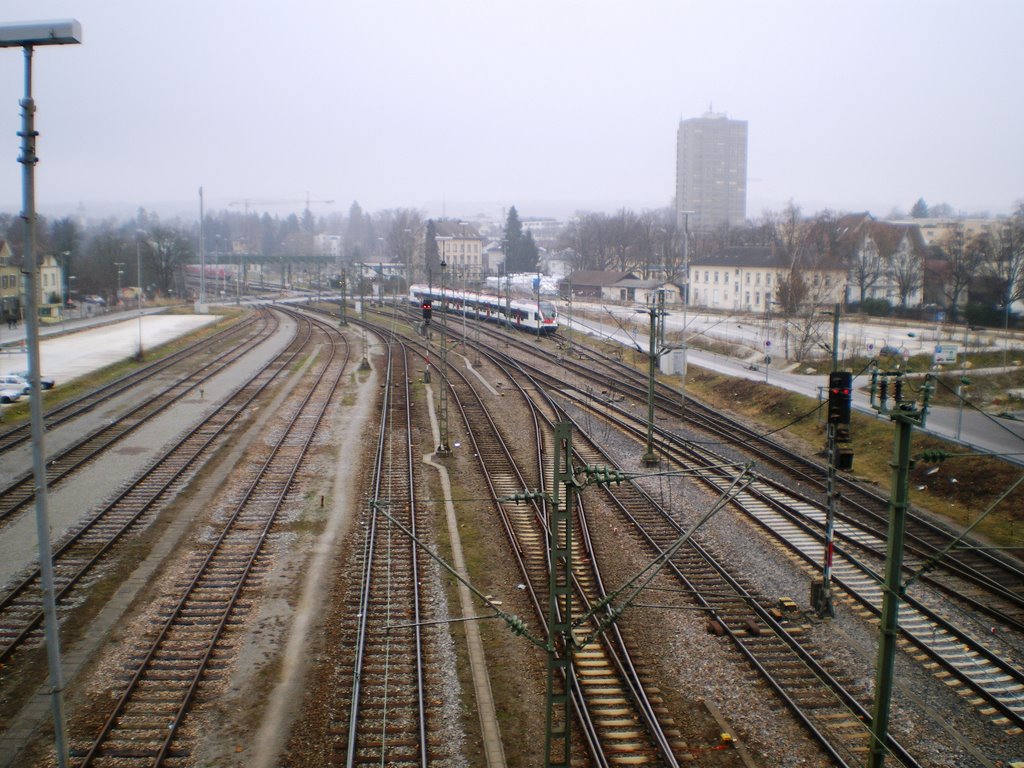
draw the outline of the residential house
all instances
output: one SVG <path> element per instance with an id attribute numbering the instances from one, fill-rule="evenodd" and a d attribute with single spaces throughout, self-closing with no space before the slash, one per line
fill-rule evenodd
<path id="1" fill-rule="evenodd" d="M 918 226 L 877 221 L 867 213 L 846 215 L 839 220 L 836 253 L 838 260 L 846 265 L 849 271 L 847 301 L 862 302 L 866 299 L 884 299 L 892 305 L 911 307 L 920 305 L 923 301 L 927 248 Z"/>
<path id="2" fill-rule="evenodd" d="M 610 285 L 602 287 L 601 295 L 603 300 L 646 305 L 656 304 L 659 300 L 659 294 L 663 294 L 665 304 L 678 304 L 680 300 L 680 292 L 679 287 L 661 280 L 646 280 L 629 277 Z"/>
<path id="3" fill-rule="evenodd" d="M 571 287 L 572 297 L 577 298 L 598 300 L 602 298 L 604 288 L 615 284 L 624 279 L 636 279 L 635 275 L 629 272 L 619 271 L 587 270 L 579 270 L 571 273 L 565 280 L 561 282 L 559 291 L 561 295 L 567 296 Z"/>
<path id="4" fill-rule="evenodd" d="M 8 243 L 0 238 L 0 321 L 6 323 L 9 318 L 21 318 L 22 310 L 21 294 L 23 289 L 23 282 L 20 267 L 14 263 L 12 252 Z"/>
<path id="5" fill-rule="evenodd" d="M 817 304 L 830 304 L 842 301 L 846 286 L 846 269 L 831 259 L 824 259 L 815 264 L 793 266 L 782 252 L 772 247 L 752 246 L 727 247 L 713 254 L 692 259 L 689 264 L 690 306 L 765 313 L 777 297 L 780 285 L 789 280 L 793 274 L 798 274 L 807 288 L 807 299 Z"/>
<path id="6" fill-rule="evenodd" d="M 439 259 L 444 262 L 451 278 L 460 281 L 464 279 L 473 282 L 478 281 L 487 276 L 487 272 L 484 267 L 483 251 L 483 239 L 475 226 L 464 221 L 448 220 L 436 220 L 434 223 Z"/>
<path id="7" fill-rule="evenodd" d="M 63 270 L 57 258 L 51 255 L 46 255 L 40 258 L 37 287 L 38 291 L 37 299 L 38 315 L 42 322 L 58 322 L 63 318 L 62 311 L 64 300 Z M 0 241 L 0 302 L 3 320 L 12 315 L 20 320 L 24 316 L 25 297 L 24 293 L 25 282 L 20 265 L 16 264 L 9 244 L 5 241 Z"/>

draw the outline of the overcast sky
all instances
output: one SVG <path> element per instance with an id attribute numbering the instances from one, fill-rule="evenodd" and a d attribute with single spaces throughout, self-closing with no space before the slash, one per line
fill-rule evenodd
<path id="1" fill-rule="evenodd" d="M 248 199 L 276 213 L 300 209 L 308 191 L 315 211 L 346 210 L 354 199 L 368 210 L 409 205 L 434 215 L 496 214 L 514 203 L 523 216 L 668 205 L 674 196 L 676 132 L 679 120 L 714 110 L 749 122 L 748 217 L 793 199 L 809 213 L 824 207 L 886 214 L 896 205 L 907 211 L 918 197 L 965 211 L 1007 211 L 1024 196 L 1023 2 L 1000 2 L 762 2 L 658 0 L 434 0 L 145 0 L 3 0 L 0 22 L 75 17 L 82 23 L 84 45 L 36 49 L 34 72 L 38 144 L 37 199 L 40 213 L 60 216 L 81 205 L 88 216 L 103 215 L 119 203 L 169 213 L 198 209 L 197 187 L 204 186 L 208 208 Z M 18 211 L 21 191 L 18 152 L 24 56 L 16 49 L 0 49 L 0 210 Z"/>

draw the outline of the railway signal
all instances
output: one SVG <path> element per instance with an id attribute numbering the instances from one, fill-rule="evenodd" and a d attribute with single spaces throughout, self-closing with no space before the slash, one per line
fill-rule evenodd
<path id="1" fill-rule="evenodd" d="M 852 383 L 852 373 L 845 371 L 834 371 L 829 374 L 828 423 L 850 425 L 851 417 Z"/>
<path id="2" fill-rule="evenodd" d="M 422 318 L 425 324 L 429 324 L 431 320 L 432 312 L 432 301 L 428 300 L 424 300 L 421 305 L 422 311 Z"/>

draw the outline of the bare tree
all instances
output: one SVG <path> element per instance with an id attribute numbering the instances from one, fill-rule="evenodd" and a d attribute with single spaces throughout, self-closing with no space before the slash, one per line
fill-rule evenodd
<path id="1" fill-rule="evenodd" d="M 183 265 L 191 260 L 193 255 L 192 239 L 180 230 L 162 225 L 156 225 L 150 229 L 149 235 L 142 242 L 149 257 L 150 266 L 156 268 L 157 277 L 155 281 L 159 290 L 165 294 L 170 293 L 175 283 L 175 277 Z"/>
<path id="2" fill-rule="evenodd" d="M 923 279 L 923 268 L 921 256 L 913 247 L 908 248 L 902 248 L 893 253 L 889 260 L 888 271 L 896 287 L 900 303 L 903 308 L 907 307 L 910 295 L 921 287 Z"/>
<path id="3" fill-rule="evenodd" d="M 1008 321 L 1009 309 L 1013 303 L 1024 299 L 1024 201 L 1018 205 L 1013 215 L 1007 219 L 999 229 L 990 232 L 988 238 L 986 275 L 994 285 L 1000 306 L 1006 314 Z"/>
<path id="4" fill-rule="evenodd" d="M 561 247 L 572 249 L 576 255 L 576 268 L 582 270 L 604 270 L 614 264 L 613 250 L 611 246 L 606 214 L 581 212 L 576 214 L 560 234 L 559 243 Z"/>
<path id="5" fill-rule="evenodd" d="M 416 245 L 420 238 L 424 225 L 422 217 L 418 210 L 409 208 L 397 208 L 377 213 L 376 231 L 383 232 L 385 254 L 403 264 L 410 281 L 412 281 L 412 269 L 414 262 Z"/>
<path id="6" fill-rule="evenodd" d="M 640 266 L 641 261 L 638 257 L 637 248 L 637 243 L 640 232 L 640 224 L 637 214 L 629 209 L 621 208 L 614 216 L 607 220 L 607 230 L 611 246 L 613 250 L 615 266 L 621 271 L 629 271 Z"/>
<path id="7" fill-rule="evenodd" d="M 853 252 L 852 274 L 859 291 L 859 301 L 863 303 L 868 293 L 880 280 L 884 272 L 884 265 L 875 243 L 869 238 L 865 238 L 860 247 Z"/>
<path id="8" fill-rule="evenodd" d="M 947 307 L 952 321 L 956 322 L 959 310 L 960 300 L 976 276 L 985 259 L 988 248 L 987 237 L 983 236 L 972 238 L 970 242 L 965 243 L 963 225 L 958 225 L 954 231 L 945 234 L 938 244 L 945 258 L 945 271 L 943 285 L 943 295 L 947 301 Z"/>

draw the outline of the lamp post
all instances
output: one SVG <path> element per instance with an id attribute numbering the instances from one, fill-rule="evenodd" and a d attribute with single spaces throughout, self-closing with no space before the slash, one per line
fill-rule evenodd
<path id="1" fill-rule="evenodd" d="M 114 266 L 117 268 L 116 277 L 116 286 L 115 303 L 119 305 L 121 302 L 121 278 L 124 272 L 125 263 L 121 262 L 114 262 Z"/>
<path id="2" fill-rule="evenodd" d="M 68 293 L 68 260 L 71 255 L 71 251 L 63 251 L 60 253 L 61 259 L 61 318 L 63 322 L 67 307 Z"/>
<path id="3" fill-rule="evenodd" d="M 656 361 L 658 356 L 657 343 L 657 324 L 659 316 L 659 307 L 655 304 L 646 310 L 636 310 L 640 312 L 647 312 L 650 317 L 650 325 L 648 371 L 648 403 L 646 446 L 645 452 L 642 458 L 642 463 L 646 466 L 657 466 L 660 462 L 654 448 L 653 432 L 654 428 L 654 398 L 656 367 Z"/>
<path id="4" fill-rule="evenodd" d="M 681 398 L 681 413 L 685 419 L 687 363 L 687 354 L 688 346 L 686 342 L 686 337 L 688 321 L 687 314 L 690 301 L 689 293 L 690 281 L 688 258 L 688 216 L 696 212 L 687 210 L 678 212 L 678 216 L 683 217 L 682 261 L 683 265 L 683 326 L 682 349 Z"/>
<path id="5" fill-rule="evenodd" d="M 47 481 L 45 469 L 44 430 L 40 378 L 40 359 L 37 296 L 39 270 L 36 254 L 35 229 L 36 222 L 34 177 L 36 134 L 34 123 L 35 105 L 32 96 L 32 58 L 34 46 L 41 45 L 77 44 L 81 42 L 81 25 L 76 19 L 55 21 L 0 25 L 0 47 L 21 47 L 24 54 L 24 98 L 19 102 L 22 109 L 21 151 L 23 212 L 25 234 L 24 265 L 28 315 L 26 319 L 27 350 L 30 386 L 37 395 L 30 398 L 30 409 L 37 532 L 45 622 L 45 631 L 56 749 L 58 765 L 64 768 L 68 762 L 68 756 L 62 698 L 63 681 L 53 579 L 53 566 L 49 535 Z"/>
<path id="6" fill-rule="evenodd" d="M 451 455 L 448 437 L 448 402 L 447 383 L 448 379 L 447 358 L 447 321 L 446 284 L 445 276 L 447 264 L 443 256 L 439 262 L 440 269 L 441 291 L 441 328 L 440 347 L 441 369 L 439 417 L 440 427 L 440 443 L 435 453 L 439 456 L 446 457 Z"/>
<path id="7" fill-rule="evenodd" d="M 138 336 L 139 342 L 138 347 L 137 360 L 141 362 L 144 354 L 143 347 L 142 324 L 142 306 L 143 282 L 141 272 L 141 260 L 140 235 L 147 235 L 147 231 L 140 229 L 136 229 L 137 273 L 138 291 L 137 298 L 138 320 Z"/>

